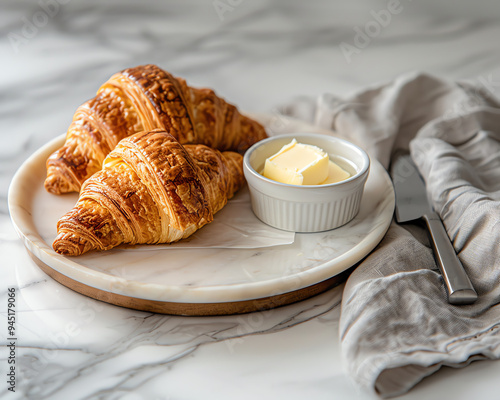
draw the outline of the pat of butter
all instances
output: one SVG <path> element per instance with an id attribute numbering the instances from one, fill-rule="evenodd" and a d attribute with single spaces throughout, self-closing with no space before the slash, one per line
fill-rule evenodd
<path id="1" fill-rule="evenodd" d="M 350 173 L 346 171 L 337 164 L 330 160 L 329 161 L 329 171 L 328 176 L 325 181 L 324 181 L 320 184 L 329 184 L 339 182 L 344 180 L 350 177 L 351 175 Z"/>
<path id="2" fill-rule="evenodd" d="M 263 175 L 268 178 L 283 183 L 301 185 L 316 185 L 336 182 L 345 179 L 351 175 L 330 160 L 327 153 L 318 147 L 311 145 L 302 144 L 293 139 L 292 142 L 284 146 L 277 153 L 266 159 Z"/>

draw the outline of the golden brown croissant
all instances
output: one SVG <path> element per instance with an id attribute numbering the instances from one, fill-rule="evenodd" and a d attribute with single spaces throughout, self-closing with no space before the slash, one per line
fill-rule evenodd
<path id="1" fill-rule="evenodd" d="M 233 195 L 245 182 L 242 167 L 242 156 L 235 152 L 221 152 L 203 145 L 182 145 L 170 134 L 165 131 L 154 131 L 137 133 L 122 140 L 104 161 L 102 169 L 85 181 L 77 203 L 74 208 L 58 221 L 58 235 L 53 244 L 55 251 L 64 255 L 77 256 L 93 249 L 106 250 L 124 243 L 137 244 L 171 243 L 187 237 L 206 224 L 213 220 L 213 215 L 222 208 Z"/>
<path id="2" fill-rule="evenodd" d="M 47 161 L 47 178 L 44 185 L 48 191 L 57 194 L 79 191 L 83 182 L 94 173 L 100 170 L 104 159 L 120 140 L 134 133 L 156 129 L 163 129 L 169 132 L 182 144 L 190 143 L 201 144 L 223 151 L 230 150 L 242 153 L 254 143 L 266 137 L 265 129 L 257 122 L 240 114 L 237 108 L 216 95 L 213 90 L 190 88 L 183 79 L 175 77 L 153 64 L 126 69 L 112 76 L 98 91 L 96 96 L 79 107 L 68 130 L 64 146 L 51 155 Z"/>

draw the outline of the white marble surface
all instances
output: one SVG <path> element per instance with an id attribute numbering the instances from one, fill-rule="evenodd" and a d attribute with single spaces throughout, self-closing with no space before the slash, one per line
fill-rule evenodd
<path id="1" fill-rule="evenodd" d="M 10 222 L 7 207 L 7 189 L 14 172 L 31 153 L 66 129 L 77 106 L 93 95 L 99 85 L 120 68 L 151 62 L 187 79 L 193 85 L 213 86 L 224 97 L 248 111 L 276 112 L 278 106 L 302 95 L 314 96 L 329 92 L 340 96 L 412 70 L 422 70 L 448 78 L 476 80 L 498 95 L 500 83 L 499 3 L 495 1 L 401 1 L 397 7 L 385 1 L 338 2 L 252 1 L 154 2 L 112 1 L 42 0 L 38 2 L 2 1 L 0 17 L 2 64 L 0 78 L 0 116 L 2 145 L 0 149 L 0 252 L 2 259 L 0 274 L 0 373 L 0 398 L 13 399 L 244 399 L 257 398 L 374 399 L 370 394 L 360 391 L 345 373 L 339 355 L 338 319 L 340 311 L 341 287 L 300 303 L 275 310 L 239 316 L 200 318 L 171 317 L 127 310 L 88 299 L 63 287 L 42 273 L 27 255 Z M 443 369 L 414 388 L 404 399 L 486 397 L 499 390 L 499 362 L 479 362 L 461 370 Z M 16 393 L 7 392 L 9 345 L 7 312 L 8 288 L 16 288 Z M 357 37 L 356 29 L 373 29 L 367 41 Z M 374 15 L 387 17 L 382 27 Z"/>

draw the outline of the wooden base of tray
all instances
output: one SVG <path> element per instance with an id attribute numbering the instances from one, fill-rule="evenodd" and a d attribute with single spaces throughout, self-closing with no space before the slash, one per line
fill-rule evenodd
<path id="1" fill-rule="evenodd" d="M 256 299 L 232 302 L 210 303 L 187 303 L 167 302 L 130 297 L 105 291 L 79 282 L 60 273 L 43 262 L 28 250 L 29 254 L 39 268 L 52 278 L 68 288 L 91 298 L 126 308 L 163 314 L 193 316 L 210 316 L 240 314 L 258 311 L 262 311 L 294 303 L 315 296 L 344 282 L 352 271 L 353 267 L 331 278 L 313 285 L 294 291 L 277 295 Z"/>

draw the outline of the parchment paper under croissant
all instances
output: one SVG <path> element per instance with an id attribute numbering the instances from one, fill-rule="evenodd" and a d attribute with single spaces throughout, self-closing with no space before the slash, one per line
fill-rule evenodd
<path id="1" fill-rule="evenodd" d="M 187 237 L 206 224 L 212 221 L 213 217 L 245 182 L 242 167 L 242 156 L 235 152 L 221 152 L 203 145 L 182 145 L 167 131 L 154 131 L 137 133 L 122 140 L 104 161 L 102 169 L 84 182 L 76 206 L 58 221 L 58 235 L 53 244 L 55 251 L 64 255 L 75 256 L 93 250 L 107 250 L 123 243 L 134 244 L 149 244 L 174 242 Z"/>
<path id="2" fill-rule="evenodd" d="M 64 146 L 51 155 L 47 162 L 47 177 L 44 185 L 48 191 L 57 194 L 79 191 L 84 181 L 94 173 L 100 170 L 104 159 L 120 140 L 135 133 L 159 128 L 167 130 L 182 144 L 190 143 L 203 144 L 223 151 L 230 150 L 242 153 L 254 143 L 266 137 L 265 129 L 257 122 L 240 114 L 237 108 L 216 95 L 212 89 L 200 89 L 189 87 L 183 79 L 175 77 L 153 64 L 126 69 L 112 76 L 98 91 L 96 96 L 79 107 L 68 130 Z"/>

